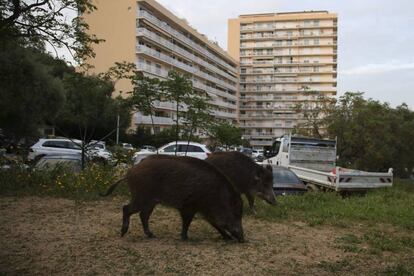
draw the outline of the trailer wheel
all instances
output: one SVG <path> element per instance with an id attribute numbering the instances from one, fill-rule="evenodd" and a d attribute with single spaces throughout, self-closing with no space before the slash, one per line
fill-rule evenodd
<path id="1" fill-rule="evenodd" d="M 319 191 L 320 190 L 319 187 L 318 187 L 314 184 L 307 184 L 306 186 L 308 191 L 315 192 Z"/>

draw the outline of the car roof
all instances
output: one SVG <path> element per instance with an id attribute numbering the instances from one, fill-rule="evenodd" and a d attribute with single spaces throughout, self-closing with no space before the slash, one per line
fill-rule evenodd
<path id="1" fill-rule="evenodd" d="M 206 145 L 199 143 L 195 142 L 191 142 L 191 140 L 188 144 L 188 141 L 178 141 L 177 144 L 184 145 L 188 145 L 186 144 L 193 145 L 202 147 L 206 147 Z M 161 148 L 167 146 L 171 145 L 175 145 L 177 143 L 174 141 L 162 146 Z"/>
<path id="2" fill-rule="evenodd" d="M 82 141 L 77 139 L 60 138 L 43 138 L 39 139 L 39 142 L 52 141 L 65 141 L 78 143 L 82 143 Z"/>

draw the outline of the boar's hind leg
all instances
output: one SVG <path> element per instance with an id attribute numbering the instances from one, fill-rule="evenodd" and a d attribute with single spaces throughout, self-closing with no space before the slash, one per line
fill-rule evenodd
<path id="1" fill-rule="evenodd" d="M 123 221 L 121 231 L 121 237 L 125 235 L 127 232 L 129 227 L 130 217 L 133 214 L 139 212 L 139 209 L 135 207 L 134 208 L 135 204 L 132 203 L 125 205 L 123 207 Z"/>
<path id="2" fill-rule="evenodd" d="M 140 216 L 141 220 L 144 231 L 144 232 L 149 238 L 153 238 L 154 237 L 153 233 L 149 230 L 149 226 L 148 224 L 149 218 L 156 204 L 150 203 L 151 204 L 147 204 L 141 209 Z"/>
<path id="3" fill-rule="evenodd" d="M 180 212 L 180 214 L 182 218 L 182 224 L 181 239 L 183 240 L 187 240 L 188 238 L 188 229 L 194 217 L 195 213 L 195 212 L 191 210 L 191 211 L 183 209 L 181 209 Z"/>

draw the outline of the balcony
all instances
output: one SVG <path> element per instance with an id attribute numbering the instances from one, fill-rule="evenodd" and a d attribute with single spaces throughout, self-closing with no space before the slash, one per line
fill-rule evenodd
<path id="1" fill-rule="evenodd" d="M 203 60 L 198 57 L 165 39 L 148 30 L 144 28 L 137 28 L 137 35 L 140 36 L 144 36 L 166 47 L 172 51 L 174 51 L 191 60 L 207 68 L 213 72 L 217 73 L 230 80 L 237 83 L 237 78 L 225 72 L 211 64 Z"/>
<path id="2" fill-rule="evenodd" d="M 293 108 L 293 106 L 268 106 L 254 105 L 251 105 L 247 106 L 240 106 L 240 110 L 292 110 Z"/>
<path id="3" fill-rule="evenodd" d="M 143 45 L 137 45 L 135 50 L 139 53 L 143 53 L 155 58 L 163 61 L 170 64 L 171 65 L 177 67 L 190 73 L 206 79 L 211 81 L 212 82 L 220 85 L 224 87 L 232 90 L 236 90 L 236 86 L 230 84 L 225 82 L 222 80 L 203 72 L 196 68 L 184 63 L 174 59 L 171 57 L 163 53 L 161 53 L 157 51 L 147 47 Z"/>
<path id="4" fill-rule="evenodd" d="M 138 18 L 143 18 L 147 20 L 158 27 L 177 38 L 188 45 L 189 45 L 194 49 L 202 53 L 214 61 L 225 67 L 229 70 L 235 73 L 237 72 L 237 69 L 220 59 L 210 52 L 207 49 L 196 43 L 176 30 L 170 27 L 167 23 L 160 20 L 146 11 L 140 10 L 138 13 Z"/>
<path id="5" fill-rule="evenodd" d="M 159 117 L 153 116 L 153 120 L 155 125 L 174 125 L 175 123 L 175 122 L 172 118 L 166 117 Z M 151 117 L 149 116 L 145 116 L 138 113 L 135 117 L 135 124 L 139 125 L 143 124 L 144 125 L 150 125 L 152 124 Z"/>
<path id="6" fill-rule="evenodd" d="M 205 91 L 211 96 L 213 97 L 218 95 L 228 99 L 236 101 L 237 97 L 236 96 L 206 85 L 200 82 L 193 79 L 192 81 L 193 83 L 193 87 Z M 159 77 L 167 78 L 168 76 L 168 71 L 163 69 L 154 67 L 155 66 L 148 65 L 144 63 L 136 63 L 137 69 L 146 72 L 150 73 Z M 234 109 L 236 109 L 236 106 L 233 106 Z"/>
<path id="7" fill-rule="evenodd" d="M 273 142 L 272 140 L 251 140 L 249 141 L 251 146 L 272 146 Z"/>
<path id="8" fill-rule="evenodd" d="M 237 114 L 235 113 L 231 113 L 222 111 L 214 110 L 213 113 L 214 116 L 224 118 L 237 119 Z"/>

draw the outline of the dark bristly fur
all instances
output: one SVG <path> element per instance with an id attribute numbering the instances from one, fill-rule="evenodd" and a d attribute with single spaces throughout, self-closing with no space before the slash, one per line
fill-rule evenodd
<path id="1" fill-rule="evenodd" d="M 129 170 L 126 177 L 132 197 L 130 204 L 123 206 L 123 222 L 121 232 L 122 237 L 128 231 L 130 216 L 139 212 L 145 235 L 153 237 L 148 225 L 149 218 L 155 206 L 160 203 L 178 209 L 182 219 L 182 229 L 181 236 L 183 240 L 187 239 L 187 230 L 194 216 L 198 211 L 225 239 L 235 238 L 240 242 L 244 241 L 242 225 L 242 202 L 239 194 L 226 177 L 218 169 L 204 161 L 195 158 L 157 155 L 153 155 L 145 159 Z"/>
<path id="2" fill-rule="evenodd" d="M 273 182 L 272 167 L 263 167 L 257 164 L 249 157 L 239 152 L 217 152 L 210 155 L 206 160 L 208 162 L 220 169 L 226 175 L 239 191 L 245 195 L 248 199 L 250 208 L 254 211 L 254 196 L 256 195 L 267 201 L 270 204 L 275 204 L 276 202 L 273 190 Z"/>

